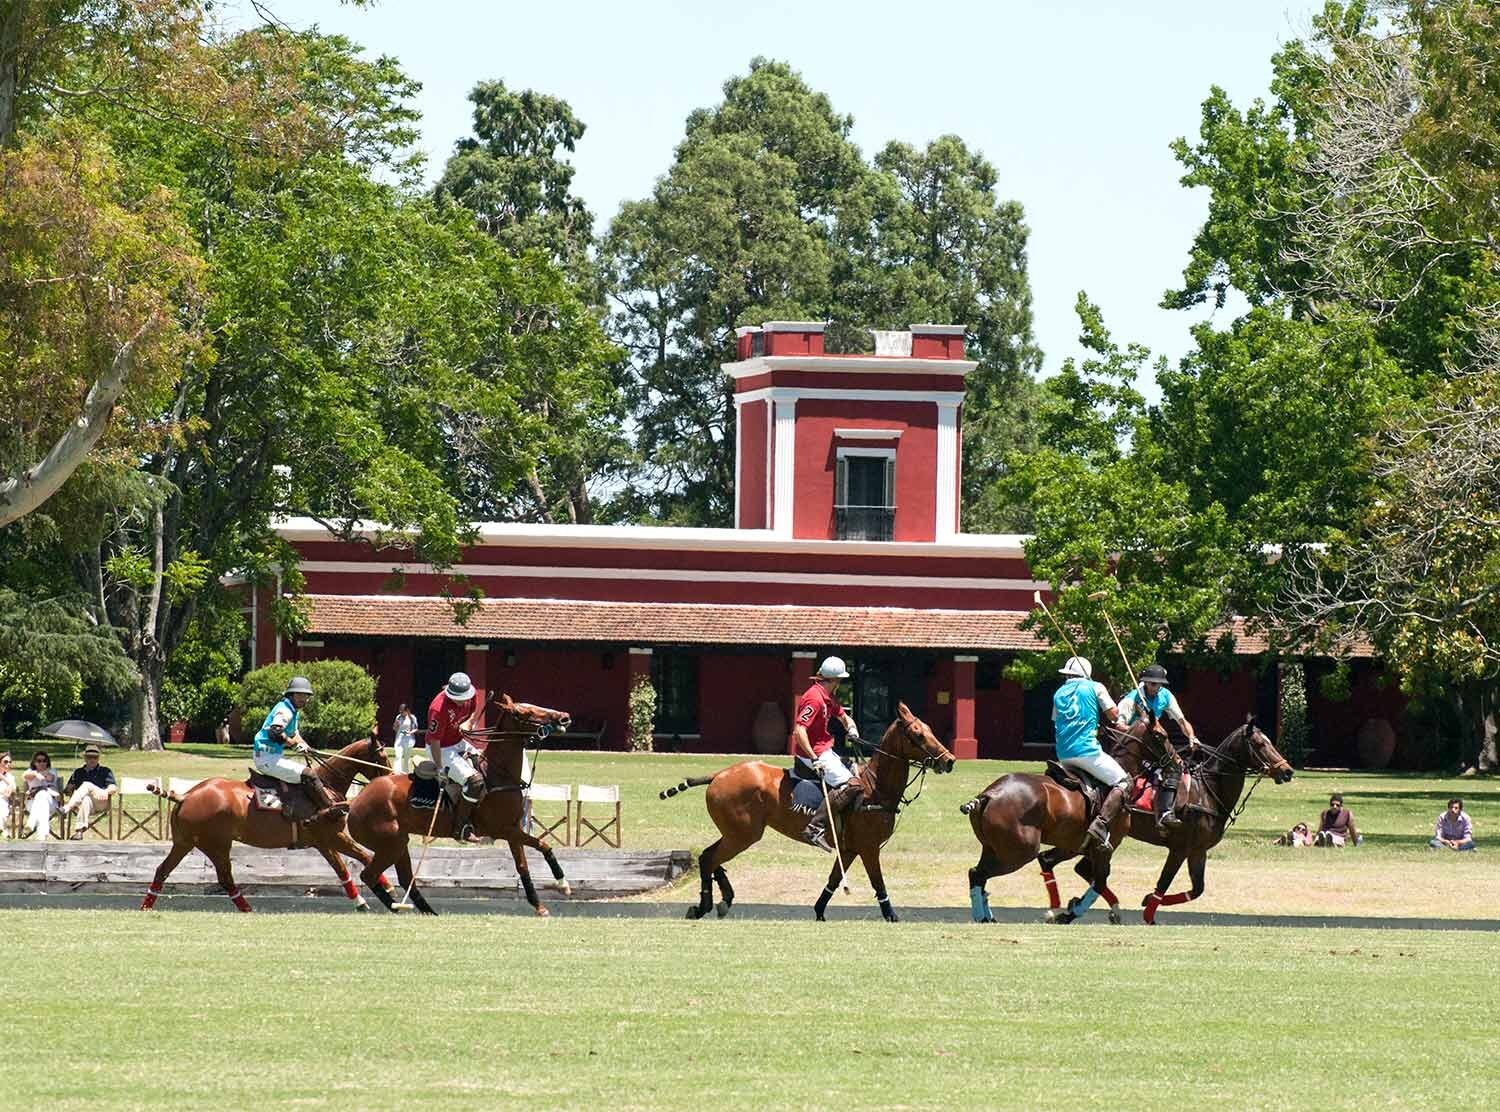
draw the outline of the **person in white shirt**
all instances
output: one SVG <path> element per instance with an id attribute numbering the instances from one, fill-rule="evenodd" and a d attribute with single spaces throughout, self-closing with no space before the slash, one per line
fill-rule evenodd
<path id="1" fill-rule="evenodd" d="M 406 702 L 402 702 L 393 724 L 394 752 L 393 771 L 398 774 L 411 772 L 414 764 L 411 755 L 416 745 L 416 735 L 418 728 L 418 721 Z"/>
<path id="2" fill-rule="evenodd" d="M 9 838 L 13 801 L 17 787 L 12 768 L 12 755 L 8 752 L 2 752 L 0 756 L 0 839 Z"/>
<path id="3" fill-rule="evenodd" d="M 23 836 L 29 835 L 40 841 L 48 839 L 50 818 L 59 811 L 61 796 L 61 781 L 52 769 L 50 757 L 45 751 L 37 751 L 32 757 L 30 765 L 23 775 L 27 794 L 27 817 Z"/>

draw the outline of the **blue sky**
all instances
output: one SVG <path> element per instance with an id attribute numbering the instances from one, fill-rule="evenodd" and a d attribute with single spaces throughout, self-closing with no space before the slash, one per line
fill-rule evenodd
<path id="1" fill-rule="evenodd" d="M 689 111 L 718 101 L 723 81 L 760 55 L 786 60 L 855 121 L 854 137 L 868 157 L 891 138 L 918 144 L 950 131 L 982 151 L 998 169 L 1000 193 L 1023 203 L 1031 233 L 1029 252 L 1036 332 L 1049 374 L 1077 350 L 1074 299 L 1081 288 L 1100 304 L 1117 340 L 1143 343 L 1176 361 L 1190 346 L 1189 324 L 1207 316 L 1157 309 L 1162 292 L 1178 279 L 1207 202 L 1204 192 L 1183 190 L 1168 144 L 1175 136 L 1197 137 L 1200 104 L 1214 83 L 1225 87 L 1239 106 L 1268 95 L 1271 55 L 1281 43 L 1305 34 L 1313 4 L 1303 0 L 1146 0 L 1083 0 L 893 3 L 877 0 L 854 3 L 572 2 L 516 4 L 495 0 L 381 0 L 372 8 L 345 7 L 333 0 L 268 0 L 286 22 L 345 33 L 375 54 L 393 54 L 424 88 L 417 101 L 431 178 L 471 123 L 466 93 L 477 81 L 496 78 L 565 98 L 588 127 L 577 152 L 575 185 L 603 229 L 623 200 L 644 196 L 669 165 Z M 1235 306 L 1216 321 L 1227 326 Z"/>

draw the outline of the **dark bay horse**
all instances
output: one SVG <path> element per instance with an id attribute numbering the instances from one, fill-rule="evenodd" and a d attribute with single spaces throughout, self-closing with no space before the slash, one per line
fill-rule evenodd
<path id="1" fill-rule="evenodd" d="M 865 803 L 849 813 L 837 835 L 841 859 L 833 864 L 826 887 L 814 905 L 817 920 L 824 921 L 826 908 L 845 869 L 856 855 L 862 860 L 884 920 L 898 921 L 886 892 L 880 862 L 880 849 L 891 836 L 912 768 L 951 772 L 956 758 L 903 703 L 858 777 L 865 788 Z M 659 793 L 663 800 L 690 788 L 707 785 L 705 801 L 710 816 L 722 836 L 700 853 L 700 902 L 687 910 L 688 919 L 700 919 L 713 908 L 712 887 L 716 880 L 723 898 L 717 909 L 720 917 L 727 915 L 735 897 L 723 865 L 760 840 L 768 826 L 800 843 L 811 816 L 792 810 L 792 781 L 788 770 L 759 761 L 745 761 L 708 776 L 687 779 Z"/>
<path id="2" fill-rule="evenodd" d="M 487 791 L 470 818 L 475 832 L 508 843 L 527 898 L 538 917 L 550 914 L 539 900 L 529 870 L 524 847 L 536 848 L 543 856 L 564 895 L 572 891 L 549 843 L 523 830 L 525 810 L 522 758 L 524 743 L 566 730 L 572 719 L 566 712 L 516 702 L 504 694 L 484 710 L 499 710 L 495 727 L 464 733 L 466 739 L 484 746 L 477 763 Z M 409 801 L 413 780 L 409 775 L 395 774 L 370 783 L 351 803 L 348 822 L 350 834 L 370 851 L 360 877 L 389 911 L 398 910 L 380 875 L 393 863 L 409 900 L 423 914 L 436 915 L 413 880 L 408 838 L 416 836 L 452 837 L 454 811 L 446 792 L 439 795 L 439 810 L 413 808 Z"/>
<path id="3" fill-rule="evenodd" d="M 971 910 L 974 921 L 993 922 L 985 887 L 989 878 L 1009 874 L 1042 855 L 1042 846 L 1056 847 L 1063 860 L 1084 853 L 1088 820 L 1084 798 L 1076 791 L 1066 789 L 1046 775 L 1013 772 L 1001 777 L 961 806 L 982 849 L 978 862 L 969 872 Z M 1151 750 L 1167 744 L 1166 735 L 1149 711 L 1126 731 L 1107 728 L 1114 736 L 1114 756 L 1132 778 L 1138 773 L 1143 759 Z M 1094 849 L 1087 854 L 1096 888 L 1106 890 L 1112 850 Z M 1126 834 L 1130 820 L 1124 808 L 1110 826 L 1110 845 L 1115 848 Z M 1050 865 L 1043 863 L 1044 878 L 1051 878 Z"/>
<path id="4" fill-rule="evenodd" d="M 1152 812 L 1129 807 L 1129 837 L 1168 849 L 1168 854 L 1154 891 L 1142 899 L 1144 922 L 1154 925 L 1158 907 L 1178 905 L 1199 898 L 1205 890 L 1204 880 L 1207 852 L 1219 843 L 1237 810 L 1248 772 L 1270 777 L 1278 785 L 1292 780 L 1294 773 L 1292 767 L 1250 717 L 1217 747 L 1199 745 L 1205 756 L 1188 780 L 1189 792 L 1181 806 L 1182 825 L 1163 835 L 1158 832 Z M 1189 864 L 1191 890 L 1166 894 L 1184 860 Z M 1080 875 L 1089 880 L 1089 869 L 1080 866 Z"/>
<path id="5" fill-rule="evenodd" d="M 315 848 L 325 858 L 358 910 L 368 911 L 368 905 L 355 887 L 340 854 L 368 863 L 370 855 L 348 838 L 342 819 L 332 817 L 316 822 L 294 824 L 278 813 L 252 807 L 253 790 L 248 781 L 214 777 L 200 782 L 182 796 L 165 789 L 155 790 L 173 805 L 170 817 L 173 845 L 157 870 L 140 909 L 151 910 L 168 876 L 195 847 L 213 862 L 219 883 L 242 913 L 252 910 L 235 883 L 231 867 L 231 846 L 237 842 L 261 848 L 284 849 Z M 349 744 L 324 762 L 318 774 L 327 789 L 342 800 L 356 775 L 362 773 L 378 784 L 390 768 L 379 740 L 372 737 Z"/>

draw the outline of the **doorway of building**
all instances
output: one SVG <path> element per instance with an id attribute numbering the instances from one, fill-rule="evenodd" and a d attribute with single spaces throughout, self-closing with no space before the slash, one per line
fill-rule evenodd
<path id="1" fill-rule="evenodd" d="M 918 717 L 925 715 L 926 677 L 929 661 L 917 653 L 898 654 L 865 654 L 850 662 L 853 690 L 853 715 L 863 737 L 876 742 L 895 717 L 897 704 L 902 701 Z"/>
<path id="2" fill-rule="evenodd" d="M 458 641 L 425 639 L 413 641 L 413 690 L 408 700 L 422 725 L 426 727 L 427 708 L 453 672 L 462 671 L 465 665 L 464 644 Z"/>

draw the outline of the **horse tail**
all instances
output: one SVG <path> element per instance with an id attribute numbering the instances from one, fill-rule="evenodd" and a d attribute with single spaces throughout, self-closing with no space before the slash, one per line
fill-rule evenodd
<path id="1" fill-rule="evenodd" d="M 962 804 L 959 809 L 961 814 L 970 815 L 976 812 L 982 812 L 989 801 L 990 796 L 986 793 L 980 793 Z"/>
<path id="2" fill-rule="evenodd" d="M 155 783 L 148 783 L 147 790 L 151 793 L 161 797 L 171 804 L 174 809 L 180 807 L 184 798 L 168 788 L 165 788 Z"/>
<path id="3" fill-rule="evenodd" d="M 686 778 L 676 785 L 665 788 L 659 794 L 659 798 L 664 800 L 683 792 L 691 788 L 704 786 L 712 782 L 717 774 L 707 776 Z"/>

